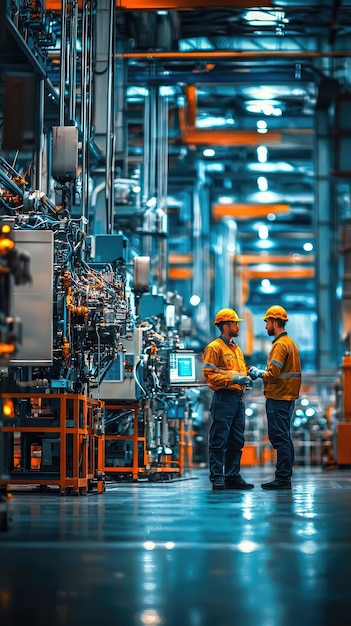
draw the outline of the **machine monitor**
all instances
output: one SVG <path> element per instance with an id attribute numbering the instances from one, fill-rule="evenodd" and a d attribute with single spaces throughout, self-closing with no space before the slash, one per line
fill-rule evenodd
<path id="1" fill-rule="evenodd" d="M 169 381 L 171 385 L 179 386 L 195 384 L 197 380 L 196 363 L 196 354 L 190 351 L 179 350 L 169 353 Z"/>

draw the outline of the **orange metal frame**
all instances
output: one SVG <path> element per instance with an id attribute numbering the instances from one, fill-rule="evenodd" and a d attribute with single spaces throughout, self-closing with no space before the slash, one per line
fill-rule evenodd
<path id="1" fill-rule="evenodd" d="M 122 410 L 128 408 L 128 406 L 133 415 L 133 433 L 129 435 L 111 434 L 106 434 L 103 436 L 104 450 L 104 465 L 105 463 L 105 451 L 106 441 L 120 440 L 121 441 L 131 441 L 133 446 L 133 451 L 132 466 L 104 466 L 104 472 L 108 474 L 119 473 L 117 474 L 124 473 L 132 474 L 133 480 L 137 480 L 140 475 L 145 473 L 145 466 L 139 466 L 138 460 L 139 456 L 139 442 L 143 442 L 143 457 L 145 460 L 146 454 L 146 446 L 145 429 L 142 436 L 139 436 L 138 417 L 139 419 L 139 407 L 138 403 L 122 404 L 105 402 L 105 405 L 107 410 Z"/>
<path id="2" fill-rule="evenodd" d="M 149 459 L 146 446 L 145 423 L 143 419 L 143 432 L 140 436 L 138 427 L 139 421 L 139 403 L 120 403 L 107 401 L 105 404 L 106 410 L 122 410 L 128 408 L 133 412 L 133 433 L 129 435 L 111 434 L 106 434 L 103 436 L 104 444 L 104 453 L 106 450 L 106 441 L 120 440 L 121 441 L 131 441 L 133 446 L 133 453 L 132 464 L 129 466 L 115 466 L 111 467 L 105 465 L 103 469 L 105 474 L 132 474 L 133 481 L 141 477 L 145 477 L 160 473 L 169 474 L 177 474 L 182 475 L 185 469 L 191 468 L 192 464 L 193 445 L 192 440 L 193 433 L 191 425 L 187 428 L 186 424 L 178 430 L 179 436 L 179 456 L 178 460 L 170 460 L 165 454 L 161 459 L 161 465 L 153 467 Z M 139 443 L 143 442 L 143 464 L 139 466 Z M 170 425 L 176 422 L 179 427 L 179 420 L 170 420 Z"/>
<path id="3" fill-rule="evenodd" d="M 25 426 L 21 425 L 3 426 L 2 433 L 37 433 L 58 434 L 60 445 L 60 462 L 59 477 L 50 479 L 41 478 L 37 468 L 27 477 L 19 474 L 18 478 L 11 478 L 0 481 L 0 486 L 31 484 L 46 486 L 58 486 L 62 494 L 73 491 L 75 495 L 91 491 L 93 484 L 97 492 L 104 492 L 105 486 L 103 467 L 103 452 L 102 435 L 96 435 L 93 428 L 93 408 L 103 408 L 103 403 L 99 400 L 76 394 L 54 394 L 4 393 L 0 396 L 5 399 L 17 400 L 24 399 L 34 399 L 38 402 L 42 401 L 59 400 L 59 426 Z M 67 436 L 72 436 L 72 476 L 67 476 Z M 66 420 L 69 415 L 70 422 L 73 418 L 73 426 L 67 426 Z M 72 415 L 68 409 L 68 403 L 72 403 L 73 409 Z"/>

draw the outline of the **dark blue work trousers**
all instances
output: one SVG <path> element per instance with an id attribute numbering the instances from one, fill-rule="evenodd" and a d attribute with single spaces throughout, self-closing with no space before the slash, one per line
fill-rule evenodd
<path id="1" fill-rule="evenodd" d="M 295 401 L 291 400 L 277 400 L 266 398 L 266 411 L 268 423 L 268 433 L 269 439 L 273 447 L 276 451 L 277 455 L 275 478 L 281 481 L 290 481 L 293 472 L 294 454 L 294 448 L 291 436 L 291 420 L 294 408 Z"/>
<path id="2" fill-rule="evenodd" d="M 245 417 L 245 407 L 243 398 L 243 394 L 227 390 L 214 391 L 210 409 L 212 421 L 209 433 L 209 459 L 210 481 L 217 484 L 229 483 L 234 479 L 240 476 L 240 463 L 244 441 Z"/>

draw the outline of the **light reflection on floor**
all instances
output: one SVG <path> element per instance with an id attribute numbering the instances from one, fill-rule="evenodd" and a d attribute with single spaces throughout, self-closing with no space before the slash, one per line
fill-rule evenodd
<path id="1" fill-rule="evenodd" d="M 350 626 L 351 619 L 351 474 L 349 470 L 325 471 L 317 469 L 296 469 L 292 492 L 268 492 L 260 489 L 260 483 L 272 477 L 261 468 L 245 468 L 244 477 L 257 486 L 250 492 L 211 492 L 206 470 L 194 470 L 190 479 L 168 483 L 111 484 L 105 493 L 78 497 L 16 492 L 11 503 L 12 521 L 9 532 L 0 533 L 0 626 L 18 626 L 30 620 L 38 626 L 105 626 L 161 625 L 165 626 Z"/>

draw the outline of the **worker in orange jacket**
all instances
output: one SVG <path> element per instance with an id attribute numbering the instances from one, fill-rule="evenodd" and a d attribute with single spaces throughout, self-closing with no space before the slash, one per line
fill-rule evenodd
<path id="1" fill-rule="evenodd" d="M 266 329 L 269 336 L 274 336 L 272 347 L 269 354 L 265 371 L 252 366 L 248 372 L 253 380 L 260 378 L 263 380 L 263 390 L 266 401 L 266 410 L 268 425 L 268 433 L 269 439 L 277 454 L 275 477 L 273 481 L 261 484 L 262 488 L 267 490 L 286 489 L 291 489 L 291 479 L 293 471 L 294 455 L 294 448 L 290 430 L 295 401 L 299 396 L 301 384 L 301 367 L 298 347 L 285 330 L 285 325 L 288 320 L 287 311 L 281 305 L 275 305 L 268 308 L 263 319 L 266 323 Z"/>
<path id="2" fill-rule="evenodd" d="M 240 332 L 238 322 L 243 321 L 232 308 L 224 308 L 217 312 L 214 322 L 220 331 L 221 335 L 206 346 L 203 355 L 203 368 L 204 376 L 209 388 L 214 392 L 210 408 L 212 421 L 209 433 L 209 461 L 210 479 L 213 490 L 236 489 L 244 490 L 254 488 L 253 484 L 248 483 L 240 476 L 240 462 L 244 445 L 245 413 L 244 395 L 245 387 L 251 383 L 248 370 L 242 350 L 234 340 Z"/>

